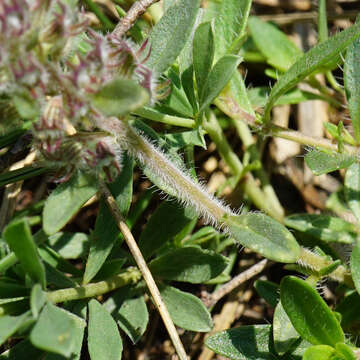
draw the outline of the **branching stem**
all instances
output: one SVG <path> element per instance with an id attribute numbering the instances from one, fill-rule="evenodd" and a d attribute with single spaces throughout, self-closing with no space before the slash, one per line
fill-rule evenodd
<path id="1" fill-rule="evenodd" d="M 140 279 L 141 275 L 138 269 L 134 268 L 131 268 L 126 271 L 110 278 L 106 280 L 77 287 L 73 288 L 69 288 L 57 290 L 48 293 L 48 298 L 51 302 L 56 303 L 93 297 L 101 295 L 109 292 L 121 287 L 131 284 L 137 283 Z"/>

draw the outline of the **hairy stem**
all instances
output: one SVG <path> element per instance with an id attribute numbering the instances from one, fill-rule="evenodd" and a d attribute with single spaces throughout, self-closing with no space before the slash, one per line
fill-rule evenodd
<path id="1" fill-rule="evenodd" d="M 109 209 L 115 220 L 119 229 L 123 235 L 126 242 L 136 262 L 153 298 L 155 305 L 159 312 L 163 320 L 180 360 L 187 360 L 187 356 L 178 334 L 167 309 L 165 304 L 162 299 L 157 286 L 139 248 L 118 207 L 114 198 L 104 183 L 100 183 L 100 190 L 105 199 Z"/>
<path id="2" fill-rule="evenodd" d="M 69 288 L 52 291 L 47 293 L 48 298 L 51 302 L 56 303 L 86 298 L 95 297 L 109 292 L 121 287 L 131 284 L 137 283 L 140 279 L 141 275 L 138 269 L 134 268 L 130 268 L 124 272 L 110 278 L 106 280 L 95 283 L 91 283 L 86 285 L 73 288 Z"/>
<path id="3" fill-rule="evenodd" d="M 199 215 L 204 217 L 205 219 L 218 225 L 221 225 L 221 220 L 225 214 L 232 214 L 231 210 L 225 206 L 218 200 L 210 194 L 199 184 L 194 182 L 188 174 L 178 167 L 160 151 L 147 140 L 136 132 L 127 122 L 122 122 L 126 127 L 126 135 L 128 143 L 128 150 L 142 163 L 151 169 L 153 173 L 160 177 L 163 181 L 171 187 L 177 198 L 185 204 L 193 207 L 197 211 Z"/>
<path id="4" fill-rule="evenodd" d="M 323 268 L 327 267 L 333 263 L 333 261 L 325 259 L 325 258 L 316 254 L 305 248 L 301 248 L 301 253 L 298 262 L 301 265 L 307 267 L 316 271 L 320 271 Z M 329 277 L 339 282 L 344 282 L 348 287 L 354 288 L 354 285 L 351 274 L 344 266 L 341 265 L 336 268 L 337 269 L 330 274 L 329 273 Z"/>

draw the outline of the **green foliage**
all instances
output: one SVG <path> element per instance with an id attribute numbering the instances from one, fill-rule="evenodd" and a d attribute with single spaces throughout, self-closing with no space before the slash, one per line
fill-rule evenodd
<path id="1" fill-rule="evenodd" d="M 289 69 L 293 63 L 303 54 L 291 40 L 282 32 L 273 25 L 262 21 L 256 17 L 249 17 L 249 27 L 252 38 L 258 48 L 265 57 L 268 64 L 283 72 Z"/>
<path id="2" fill-rule="evenodd" d="M 9 224 L 4 231 L 3 235 L 5 240 L 20 262 L 27 274 L 32 278 L 34 282 L 38 282 L 44 289 L 46 285 L 45 272 L 43 264 L 40 259 L 36 245 L 32 236 L 30 227 L 26 219 L 19 219 Z"/>
<path id="3" fill-rule="evenodd" d="M 268 360 L 273 359 L 276 355 L 270 352 L 269 345 L 269 340 L 271 336 L 271 325 L 255 325 L 253 326 L 245 326 L 217 333 L 209 337 L 206 341 L 206 345 L 212 350 L 230 359 L 237 360 L 259 359 L 264 360 Z"/>
<path id="4" fill-rule="evenodd" d="M 88 345 L 90 357 L 93 360 L 97 359 L 102 360 L 108 359 L 115 360 L 120 360 L 122 356 L 121 357 L 123 347 L 121 338 L 117 328 L 116 322 L 103 306 L 94 299 L 89 302 L 89 314 L 88 337 Z"/>
<path id="5" fill-rule="evenodd" d="M 280 292 L 281 298 L 281 302 L 295 329 L 304 339 L 315 345 L 324 345 L 334 346 L 340 342 L 344 342 L 345 337 L 338 320 L 318 293 L 306 282 L 298 278 L 291 276 L 287 276 L 282 279 Z"/>
<path id="6" fill-rule="evenodd" d="M 316 149 L 314 149 L 306 153 L 305 159 L 307 166 L 313 171 L 315 175 L 320 175 L 335 171 L 341 169 L 347 168 L 355 162 L 356 158 L 353 156 L 336 152 L 329 153 Z"/>
<path id="7" fill-rule="evenodd" d="M 66 224 L 79 210 L 90 198 L 96 194 L 97 188 L 94 179 L 79 172 L 74 175 L 68 182 L 62 184 L 55 189 L 46 200 L 43 211 L 43 228 L 46 234 L 50 235 L 54 234 L 63 228 Z"/>
<path id="8" fill-rule="evenodd" d="M 265 122 L 269 121 L 270 113 L 271 109 L 278 98 L 292 88 L 306 77 L 325 66 L 351 43 L 360 36 L 360 24 L 356 24 L 312 48 L 295 62 L 284 75 L 282 75 L 273 88 L 271 92 L 264 111 L 264 118 Z"/>
<path id="9" fill-rule="evenodd" d="M 223 256 L 200 249 L 196 247 L 186 247 L 174 250 L 169 252 L 164 255 L 157 258 L 149 264 L 150 269 L 155 276 L 163 279 L 194 283 L 202 283 L 214 278 L 223 272 L 227 264 L 227 260 Z"/>
<path id="10" fill-rule="evenodd" d="M 223 222 L 228 226 L 231 233 L 242 245 L 246 246 L 268 258 L 281 262 L 296 262 L 299 257 L 300 248 L 292 234 L 282 225 L 269 217 L 262 214 L 253 213 L 244 214 L 244 215 L 225 217 Z"/>
<path id="11" fill-rule="evenodd" d="M 173 2 L 159 22 L 153 29 L 149 38 L 151 45 L 151 54 L 146 64 L 158 74 L 161 74 L 169 68 L 177 58 L 184 46 L 190 34 L 198 13 L 200 1 L 198 0 L 177 0 Z"/>
<path id="12" fill-rule="evenodd" d="M 170 286 L 165 286 L 160 289 L 161 295 L 173 321 L 176 325 L 186 330 L 201 332 L 207 332 L 212 329 L 213 325 L 210 313 L 199 298 L 193 295 Z"/>
<path id="13" fill-rule="evenodd" d="M 344 70 L 344 78 L 346 94 L 354 131 L 354 135 L 358 143 L 360 140 L 360 105 L 359 101 L 360 91 L 360 87 L 359 83 L 360 77 L 360 71 L 358 66 L 360 59 L 360 40 L 356 39 L 349 47 L 346 53 L 346 56 Z"/>
<path id="14" fill-rule="evenodd" d="M 134 26 L 120 38 L 105 34 L 115 26 L 102 9 L 91 1 L 86 1 L 87 8 L 100 20 L 96 33 L 85 23 L 80 23 L 79 4 L 75 1 L 58 0 L 58 8 L 39 1 L 36 7 L 29 1 L 11 10 L 20 17 L 18 32 L 8 35 L 7 30 L 18 23 L 0 6 L 1 27 L 0 44 L 1 53 L 0 144 L 0 187 L 4 187 L 0 223 L 0 360 L 120 359 L 133 351 L 125 348 L 135 344 L 140 349 L 148 343 L 143 337 L 156 333 L 154 313 L 160 306 L 149 289 L 149 280 L 134 265 L 146 263 L 174 324 L 187 332 L 211 332 L 218 306 L 212 307 L 212 299 L 234 283 L 222 285 L 232 280 L 244 258 L 258 259 L 259 255 L 271 260 L 267 266 L 286 262 L 285 269 L 302 274 L 305 280 L 276 271 L 274 275 L 280 286 L 264 277 L 272 273 L 273 267 L 254 283 L 255 289 L 274 311 L 272 325 L 246 325 L 212 334 L 205 341 L 206 347 L 230 359 L 251 360 L 354 360 L 359 350 L 360 259 L 359 224 L 352 220 L 350 211 L 360 220 L 360 171 L 358 148 L 360 142 L 359 79 L 360 22 L 333 36 L 328 36 L 325 1 L 319 1 L 319 44 L 303 54 L 281 29 L 250 14 L 252 0 L 164 0 L 151 9 L 144 18 L 133 17 Z M 338 201 L 326 204 L 331 213 L 287 213 L 280 203 L 266 172 L 263 137 L 278 136 L 309 146 L 304 161 L 316 176 L 345 169 L 344 187 L 331 196 Z M 330 71 L 340 64 L 345 53 L 344 85 L 353 131 L 345 128 L 343 122 L 323 124 L 332 139 L 319 139 L 271 124 L 271 110 L 275 105 L 296 104 L 311 100 L 325 101 L 330 108 L 340 109 L 344 99 L 334 94 L 327 86 L 342 94 Z M 227 178 L 214 189 L 217 194 L 230 190 L 233 203 L 245 202 L 243 212 L 233 210 L 211 194 L 197 177 L 199 163 L 210 153 Z M 250 60 L 270 65 L 264 72 L 276 82 L 272 89 L 261 85 L 249 90 L 243 76 Z M 331 306 L 318 294 L 319 285 L 328 278 L 339 283 Z M 140 173 L 172 201 L 162 201 L 142 179 Z M 17 193 L 26 195 L 28 190 L 35 198 L 25 210 Z M 113 194 L 116 210 L 110 209 L 104 196 L 104 186 Z M 328 83 L 322 84 L 314 77 L 318 72 L 326 75 Z M 21 162 L 29 152 L 36 157 L 32 164 Z M 295 86 L 305 81 L 312 89 L 304 91 Z M 48 175 L 61 183 L 47 187 Z M 130 230 L 140 251 L 132 244 L 129 251 Z M 125 16 L 125 8 L 115 5 L 119 15 Z M 25 67 L 25 59 L 34 60 L 33 67 Z M 199 297 L 209 295 L 207 307 Z M 239 244 L 254 253 L 238 251 Z M 143 10 L 139 2 L 133 8 Z M 157 341 L 163 341 L 163 331 Z"/>

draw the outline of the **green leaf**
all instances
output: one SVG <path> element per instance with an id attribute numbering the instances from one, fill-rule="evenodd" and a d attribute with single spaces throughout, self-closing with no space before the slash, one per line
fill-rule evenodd
<path id="1" fill-rule="evenodd" d="M 285 71 L 289 69 L 292 64 L 302 55 L 302 51 L 281 31 L 274 25 L 270 23 L 264 22 L 257 17 L 251 16 L 248 22 L 251 35 L 257 47 L 265 57 L 268 64 L 281 71 Z"/>
<path id="2" fill-rule="evenodd" d="M 188 99 L 184 89 L 179 88 L 175 85 L 175 81 L 180 82 L 180 78 L 174 79 L 175 75 L 171 78 L 170 78 L 172 82 L 171 91 L 170 95 L 158 105 L 154 108 L 162 113 L 174 115 L 189 118 L 193 118 L 193 108 L 191 104 Z"/>
<path id="3" fill-rule="evenodd" d="M 300 255 L 300 247 L 293 236 L 283 225 L 266 215 L 259 213 L 248 213 L 243 215 L 233 216 L 224 216 L 223 221 L 229 230 L 231 235 L 242 245 L 247 247 L 256 252 L 268 258 L 279 262 L 290 263 L 296 262 Z"/>
<path id="4" fill-rule="evenodd" d="M 160 20 L 155 26 L 150 34 L 149 41 L 151 45 L 151 53 L 146 65 L 156 73 L 161 74 L 173 64 L 183 48 L 190 34 L 199 9 L 200 1 L 198 0 L 175 0 Z"/>
<path id="5" fill-rule="evenodd" d="M 318 293 L 306 282 L 294 276 L 287 276 L 282 279 L 280 287 L 281 289 L 280 295 L 282 304 L 294 327 L 299 334 L 306 340 L 315 345 L 319 345 L 323 344 L 333 346 L 339 342 L 344 342 L 344 334 L 338 320 Z"/>
<path id="6" fill-rule="evenodd" d="M 207 22 L 198 26 L 195 33 L 193 41 L 193 65 L 199 97 L 200 99 L 206 81 L 211 70 L 214 58 L 215 45 L 214 40 L 214 31 L 212 22 Z"/>
<path id="7" fill-rule="evenodd" d="M 147 259 L 151 256 L 164 244 L 171 240 L 188 224 L 192 221 L 194 215 L 192 211 L 183 207 L 176 203 L 164 201 L 156 210 L 148 221 L 144 230 L 140 236 L 139 243 L 139 247 L 145 259 Z"/>
<path id="8" fill-rule="evenodd" d="M 199 101 L 200 105 L 200 112 L 204 111 L 215 99 L 220 93 L 230 80 L 241 61 L 241 58 L 235 55 L 226 55 L 219 59 L 210 72 L 204 85 L 202 93 Z"/>
<path id="9" fill-rule="evenodd" d="M 122 356 L 123 345 L 122 344 L 122 340 L 120 336 L 118 328 L 115 321 L 109 313 L 99 302 L 93 299 L 89 303 L 89 314 L 88 337 L 88 347 L 91 360 L 120 360 Z"/>
<path id="10" fill-rule="evenodd" d="M 351 271 L 354 283 L 357 290 L 360 295 L 360 241 L 358 240 L 355 245 L 352 251 L 350 262 Z"/>
<path id="11" fill-rule="evenodd" d="M 290 350 L 294 345 L 300 337 L 300 336 L 297 332 L 293 326 L 282 305 L 279 301 L 275 309 L 273 320 L 273 331 L 274 345 L 276 352 L 280 355 L 282 355 Z"/>
<path id="12" fill-rule="evenodd" d="M 68 223 L 71 219 L 90 198 L 96 194 L 97 190 L 96 184 L 93 178 L 82 173 L 78 172 L 67 182 L 60 185 L 52 192 L 45 202 L 43 213 L 43 228 L 46 234 L 51 235 L 57 232 Z"/>
<path id="13" fill-rule="evenodd" d="M 27 166 L 20 169 L 5 172 L 0 175 L 0 187 L 9 184 L 34 177 L 42 174 L 46 172 L 48 170 L 44 168 L 38 168 L 30 166 Z"/>
<path id="14" fill-rule="evenodd" d="M 76 325 L 74 318 L 67 312 L 49 303 L 48 303 L 42 311 L 36 324 L 30 334 L 30 340 L 34 346 L 46 351 L 53 352 L 68 357 L 73 353 L 75 343 Z"/>
<path id="15" fill-rule="evenodd" d="M 181 291 L 171 286 L 165 286 L 159 289 L 163 299 L 173 321 L 176 325 L 186 330 L 198 332 L 207 332 L 211 330 L 213 326 L 211 315 L 200 299 L 189 293 Z"/>
<path id="16" fill-rule="evenodd" d="M 67 315 L 74 320 L 75 325 L 73 333 L 73 349 L 72 353 L 71 360 L 80 360 L 82 349 L 84 334 L 85 329 L 86 325 L 86 321 L 80 317 L 62 309 L 61 310 Z M 60 355 L 53 353 L 49 353 L 42 359 L 45 360 L 64 360 L 64 357 Z"/>
<path id="17" fill-rule="evenodd" d="M 354 353 L 351 348 L 347 345 L 343 343 L 337 343 L 335 347 L 337 355 L 341 357 L 341 360 L 357 360 Z"/>
<path id="18" fill-rule="evenodd" d="M 185 247 L 178 249 L 172 250 L 162 256 L 157 258 L 150 263 L 149 267 L 152 273 L 155 277 L 159 277 L 163 279 L 170 280 L 193 283 L 202 283 L 214 278 L 223 272 L 227 265 L 227 259 L 219 254 L 194 247 Z"/>
<path id="19" fill-rule="evenodd" d="M 143 295 L 136 295 L 134 291 L 131 287 L 124 287 L 116 292 L 115 294 L 108 299 L 104 305 L 108 312 L 112 314 L 112 315 L 119 325 L 122 330 L 126 333 L 134 344 L 136 344 L 144 333 L 147 327 L 149 316 L 146 304 Z"/>
<path id="20" fill-rule="evenodd" d="M 246 38 L 244 35 L 246 34 L 246 27 L 252 1 L 250 0 L 244 0 L 240 1 L 236 0 L 223 0 L 219 3 L 214 4 L 213 2 L 207 5 L 218 7 L 211 13 L 215 15 L 215 59 L 216 61 L 221 57 L 228 53 L 234 54 L 236 55 L 239 51 L 241 46 Z M 207 14 L 212 12 L 208 10 Z"/>
<path id="21" fill-rule="evenodd" d="M 358 220 L 360 220 L 360 163 L 353 163 L 347 170 L 345 176 L 344 184 L 345 186 L 344 191 L 347 202 L 351 210 Z"/>
<path id="22" fill-rule="evenodd" d="M 279 97 L 292 88 L 302 80 L 327 63 L 337 56 L 340 53 L 352 42 L 360 36 L 360 23 L 352 26 L 321 43 L 311 49 L 295 62 L 295 64 L 283 75 L 280 78 L 271 91 L 267 104 L 264 110 L 264 122 L 269 121 L 271 109 Z"/>
<path id="23" fill-rule="evenodd" d="M 34 318 L 38 318 L 39 314 L 41 310 L 45 304 L 47 299 L 46 293 L 44 292 L 39 284 L 35 284 L 32 289 L 30 297 L 30 306 L 32 314 Z"/>
<path id="24" fill-rule="evenodd" d="M 46 287 L 45 270 L 38 253 L 36 245 L 31 233 L 31 230 L 25 218 L 11 222 L 6 228 L 3 233 L 3 237 L 20 262 L 26 272 L 35 282 L 39 282 L 44 289 Z"/>
<path id="25" fill-rule="evenodd" d="M 206 346 L 215 352 L 232 360 L 248 360 L 252 359 L 261 360 L 272 360 L 278 358 L 270 352 L 269 345 L 272 334 L 271 333 L 271 325 L 255 325 L 251 326 L 244 326 L 216 333 L 207 338 L 205 342 Z"/>
<path id="26" fill-rule="evenodd" d="M 65 259 L 77 259 L 83 257 L 87 254 L 89 243 L 89 235 L 82 233 L 77 233 L 59 232 L 49 237 L 49 243 L 53 249 Z"/>
<path id="27" fill-rule="evenodd" d="M 340 218 L 322 214 L 321 215 L 315 214 L 295 214 L 285 218 L 285 225 L 292 228 L 310 235 L 327 242 L 335 242 L 351 244 L 356 238 L 356 232 L 357 230 L 354 224 L 348 222 Z"/>
<path id="28" fill-rule="evenodd" d="M 119 231 L 116 223 L 103 198 L 100 203 L 100 207 L 97 218 L 94 231 L 91 237 L 90 250 L 86 265 L 83 281 L 84 284 L 89 283 L 101 268 L 112 250 L 114 244 L 118 238 Z M 133 169 L 134 163 L 132 159 L 127 156 L 124 160 L 122 171 L 120 176 L 112 183 L 108 185 L 111 192 L 115 199 L 119 209 L 125 217 L 128 212 L 132 198 L 132 189 Z"/>
<path id="29" fill-rule="evenodd" d="M 335 171 L 340 169 L 347 168 L 351 165 L 356 161 L 355 157 L 350 155 L 336 152 L 328 153 L 317 149 L 313 149 L 306 154 L 305 158 L 305 162 L 315 175 L 320 175 Z"/>
<path id="30" fill-rule="evenodd" d="M 92 101 L 93 105 L 105 115 L 108 116 L 122 116 L 142 107 L 148 103 L 149 99 L 149 95 L 145 89 L 132 80 L 121 78 L 117 78 L 106 84 L 98 93 L 93 96 Z"/>
<path id="31" fill-rule="evenodd" d="M 280 294 L 279 293 L 279 285 L 273 282 L 264 280 L 256 280 L 254 284 L 254 286 L 259 295 L 264 298 L 266 302 L 275 308 L 277 304 L 279 301 Z"/>
<path id="32" fill-rule="evenodd" d="M 193 114 L 197 113 L 198 109 L 198 102 L 196 98 L 194 86 L 194 72 L 193 65 L 191 65 L 183 71 L 181 77 L 181 83 L 184 91 L 187 97 L 187 98 L 193 109 Z"/>
<path id="33" fill-rule="evenodd" d="M 333 357 L 336 352 L 336 351 L 333 347 L 326 345 L 317 345 L 311 347 L 306 350 L 302 359 L 303 360 L 331 360 L 335 358 Z"/>
<path id="34" fill-rule="evenodd" d="M 347 101 L 352 121 L 354 133 L 357 142 L 360 142 L 360 71 L 359 67 L 360 59 L 360 39 L 358 38 L 347 49 L 344 67 L 344 81 Z"/>
<path id="35" fill-rule="evenodd" d="M 29 94 L 25 93 L 19 93 L 17 94 L 16 94 L 12 97 L 13 103 L 15 107 L 21 118 L 26 119 L 35 119 L 39 116 L 40 112 L 39 106 L 38 102 L 33 99 Z"/>
<path id="36" fill-rule="evenodd" d="M 0 317 L 0 345 L 3 345 L 5 341 L 18 331 L 21 326 L 29 319 L 30 319 L 30 316 L 29 312 L 27 312 L 19 316 L 10 316 L 6 315 Z"/>

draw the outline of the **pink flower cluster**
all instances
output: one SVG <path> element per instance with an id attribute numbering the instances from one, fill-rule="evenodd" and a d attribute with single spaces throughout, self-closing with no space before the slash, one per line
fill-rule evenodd
<path id="1" fill-rule="evenodd" d="M 156 97 L 156 87 L 153 73 L 145 64 L 150 51 L 147 42 L 138 47 L 127 39 L 120 39 L 111 34 L 104 35 L 93 30 L 89 27 L 84 14 L 75 7 L 71 7 L 66 0 L 2 0 L 0 4 L 0 97 L 5 95 L 10 98 L 15 96 L 24 99 L 28 105 L 40 109 L 33 127 L 34 145 L 38 150 L 47 166 L 54 167 L 57 171 L 56 177 L 66 180 L 76 169 L 105 170 L 110 175 L 110 169 L 119 169 L 121 146 L 112 135 L 105 131 L 107 119 L 92 103 L 91 97 L 101 90 L 103 86 L 116 77 L 121 77 L 135 81 L 148 91 L 152 102 Z"/>

